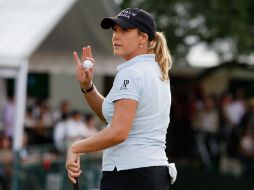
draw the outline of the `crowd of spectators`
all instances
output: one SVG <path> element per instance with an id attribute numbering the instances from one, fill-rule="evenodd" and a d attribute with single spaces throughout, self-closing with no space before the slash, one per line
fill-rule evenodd
<path id="1" fill-rule="evenodd" d="M 172 143 L 171 154 L 178 158 L 190 158 L 194 160 L 199 160 L 206 169 L 211 169 L 215 168 L 227 172 L 231 172 L 234 174 L 249 175 L 254 172 L 254 98 L 248 98 L 246 97 L 243 89 L 239 88 L 232 92 L 227 92 L 221 95 L 204 94 L 199 88 L 197 92 L 194 90 L 187 94 L 184 99 L 174 96 L 173 98 L 171 114 L 172 114 L 170 127 L 169 130 L 170 135 L 169 144 Z"/>
<path id="2" fill-rule="evenodd" d="M 83 113 L 78 110 L 72 109 L 70 102 L 66 100 L 62 101 L 56 110 L 52 110 L 46 100 L 36 100 L 38 101 L 28 102 L 28 103 L 25 115 L 23 141 L 21 150 L 17 154 L 21 164 L 25 164 L 42 163 L 46 168 L 54 160 L 64 156 L 66 156 L 66 151 L 69 145 L 78 140 L 83 139 L 95 134 L 100 126 L 98 126 L 97 121 L 94 115 L 89 113 Z M 14 152 L 12 150 L 13 135 L 15 116 L 15 100 L 10 96 L 4 108 L 1 112 L 0 133 L 0 190 L 10 190 L 10 184 L 13 168 L 13 162 L 15 158 Z M 40 147 L 46 148 L 46 152 L 41 151 Z"/>
<path id="3" fill-rule="evenodd" d="M 185 98 L 180 97 L 173 95 L 172 99 L 171 120 L 167 140 L 167 151 L 170 159 L 180 160 L 183 159 L 190 161 L 197 160 L 207 169 L 218 168 L 222 171 L 232 171 L 232 169 L 243 175 L 253 175 L 254 169 L 254 98 L 246 98 L 243 89 L 238 89 L 233 92 L 228 92 L 219 96 L 210 94 L 204 94 L 201 90 L 197 91 L 194 90 L 186 94 Z M 98 127 L 95 116 L 91 114 L 85 114 L 77 110 L 73 110 L 69 101 L 65 100 L 61 102 L 58 109 L 52 110 L 46 101 L 38 100 L 28 104 L 26 109 L 24 130 L 23 147 L 19 154 L 20 160 L 25 163 L 30 163 L 45 158 L 54 159 L 56 155 L 64 155 L 67 148 L 70 144 L 76 141 L 93 135 L 98 131 Z M 11 147 L 13 134 L 13 129 L 15 113 L 15 100 L 10 96 L 2 113 L 0 133 L 0 181 L 2 185 L 2 189 L 8 189 L 8 178 L 5 177 L 11 175 L 11 167 L 13 160 L 13 156 Z M 42 157 L 37 155 L 32 156 L 27 147 L 30 145 L 42 145 L 45 144 L 50 144 L 54 146 L 54 155 L 48 154 Z"/>

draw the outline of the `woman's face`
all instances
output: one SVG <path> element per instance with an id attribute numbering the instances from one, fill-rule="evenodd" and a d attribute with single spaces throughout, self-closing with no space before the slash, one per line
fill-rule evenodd
<path id="1" fill-rule="evenodd" d="M 138 55 L 145 53 L 144 50 L 144 48 L 141 48 L 140 45 L 143 45 L 145 36 L 142 32 L 142 34 L 139 33 L 137 29 L 124 29 L 118 25 L 116 25 L 111 29 L 113 29 L 112 42 L 114 55 L 118 56 L 123 57 L 126 61 Z"/>

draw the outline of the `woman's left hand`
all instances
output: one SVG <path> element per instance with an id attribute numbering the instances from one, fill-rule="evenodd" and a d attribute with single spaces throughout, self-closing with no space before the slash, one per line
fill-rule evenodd
<path id="1" fill-rule="evenodd" d="M 71 149 L 70 147 L 67 154 L 66 163 L 66 168 L 68 175 L 69 179 L 75 184 L 76 183 L 76 179 L 75 178 L 80 176 L 80 175 L 82 171 L 80 169 L 80 158 L 79 154 L 75 153 L 71 151 Z"/>
<path id="2" fill-rule="evenodd" d="M 92 51 L 90 46 L 86 46 L 88 47 L 83 47 L 82 54 L 82 59 L 80 60 L 78 56 L 77 52 L 74 52 L 73 57 L 74 55 L 74 60 L 76 64 L 76 72 L 77 78 L 80 84 L 80 86 L 86 89 L 90 88 L 92 83 L 93 76 L 94 70 L 94 66 L 91 67 L 93 68 L 88 68 L 88 69 L 83 67 L 83 62 L 86 60 L 90 60 L 94 65 L 94 60 L 92 55 Z"/>

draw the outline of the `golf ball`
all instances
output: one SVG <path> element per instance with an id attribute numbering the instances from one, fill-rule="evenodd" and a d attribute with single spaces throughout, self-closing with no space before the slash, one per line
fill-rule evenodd
<path id="1" fill-rule="evenodd" d="M 83 67 L 86 69 L 91 69 L 93 65 L 92 61 L 88 60 L 85 60 L 83 63 Z"/>

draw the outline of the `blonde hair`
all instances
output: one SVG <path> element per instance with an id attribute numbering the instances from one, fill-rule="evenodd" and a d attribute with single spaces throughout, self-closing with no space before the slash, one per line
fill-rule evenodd
<path id="1" fill-rule="evenodd" d="M 149 53 L 153 53 L 155 54 L 155 58 L 159 65 L 162 75 L 162 80 L 169 80 L 169 69 L 171 68 L 172 62 L 172 61 L 169 49 L 168 50 L 166 38 L 163 32 L 156 32 L 155 39 L 150 42 L 149 47 L 148 49 Z"/>

